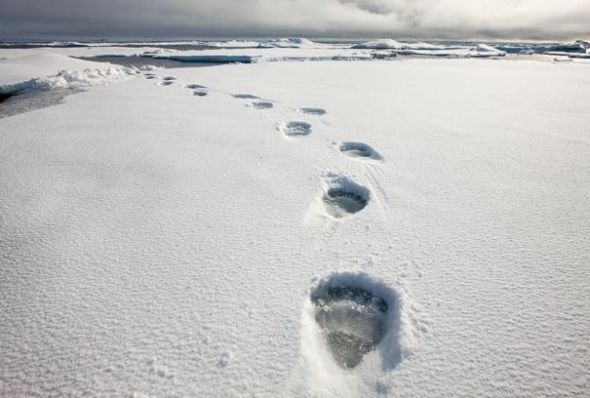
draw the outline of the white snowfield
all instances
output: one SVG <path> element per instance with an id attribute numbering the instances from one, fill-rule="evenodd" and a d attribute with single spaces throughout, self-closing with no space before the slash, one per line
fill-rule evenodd
<path id="1" fill-rule="evenodd" d="M 58 54 L 39 53 L 37 54 L 28 54 L 0 61 L 0 91 L 6 91 L 28 89 L 45 89 L 78 88 L 100 84 L 108 84 L 136 74 L 133 69 L 97 62 L 90 62 Z"/>
<path id="2" fill-rule="evenodd" d="M 285 62 L 120 72 L 106 72 L 114 66 L 45 55 L 48 50 L 26 50 L 30 57 L 0 61 L 0 85 L 62 76 L 66 82 L 92 81 L 60 104 L 0 119 L 0 397 L 580 397 L 589 395 L 590 267 L 590 76 L 588 64 L 503 60 L 444 59 L 356 62 Z"/>

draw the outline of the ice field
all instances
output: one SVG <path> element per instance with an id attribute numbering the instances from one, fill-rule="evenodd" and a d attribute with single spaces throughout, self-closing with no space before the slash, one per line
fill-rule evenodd
<path id="1" fill-rule="evenodd" d="M 55 46 L 0 50 L 0 196 L 0 397 L 581 397 L 589 394 L 590 266 L 590 65 L 585 58 L 556 54 L 512 56 L 504 49 L 473 46 L 457 55 L 401 53 L 384 60 L 372 54 L 398 46 L 386 41 L 354 48 L 337 45 L 316 46 L 300 40 L 294 49 L 281 44 L 269 49 L 232 42 L 218 50 L 158 51 L 160 55 L 190 56 L 196 53 L 258 57 L 253 63 L 179 68 L 136 68 L 71 58 L 104 54 L 135 55 L 159 50 L 154 48 Z"/>

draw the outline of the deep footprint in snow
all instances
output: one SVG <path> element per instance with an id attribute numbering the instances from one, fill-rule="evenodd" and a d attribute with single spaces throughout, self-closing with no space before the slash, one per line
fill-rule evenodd
<path id="1" fill-rule="evenodd" d="M 325 191 L 322 199 L 327 213 L 331 216 L 338 219 L 357 213 L 364 209 L 367 205 L 370 199 L 370 193 L 368 189 L 352 181 L 346 177 L 339 177 L 331 182 Z"/>
<path id="2" fill-rule="evenodd" d="M 339 148 L 342 153 L 347 157 L 356 158 L 369 159 L 380 160 L 383 158 L 372 147 L 366 144 L 358 142 L 342 142 Z"/>
<path id="3" fill-rule="evenodd" d="M 375 350 L 392 326 L 388 319 L 394 303 L 388 303 L 387 299 L 371 290 L 371 286 L 365 286 L 360 279 L 355 284 L 356 274 L 338 274 L 322 282 L 311 294 L 310 298 L 315 310 L 315 320 L 328 348 L 337 364 L 343 368 L 350 369 L 355 367 L 361 363 L 365 354 Z M 388 298 L 393 302 L 393 294 Z"/>
<path id="4" fill-rule="evenodd" d="M 162 80 L 167 81 L 175 81 L 176 79 L 175 77 L 171 76 L 166 76 L 165 78 L 164 76 Z"/>
<path id="5" fill-rule="evenodd" d="M 265 101 L 257 101 L 259 102 L 255 102 L 251 105 L 256 109 L 268 109 L 273 108 L 273 104 L 271 102 Z"/>
<path id="6" fill-rule="evenodd" d="M 205 91 L 197 90 L 193 92 L 193 95 L 201 97 L 207 96 L 209 94 Z"/>
<path id="7" fill-rule="evenodd" d="M 241 99 L 257 99 L 260 97 L 250 94 L 232 94 L 233 99 L 234 98 Z"/>
<path id="8" fill-rule="evenodd" d="M 190 84 L 186 86 L 189 89 L 206 89 L 207 87 L 202 85 L 196 84 Z"/>
<path id="9" fill-rule="evenodd" d="M 311 108 L 307 107 L 305 108 L 300 108 L 300 111 L 305 114 L 307 114 L 319 116 L 325 115 L 327 113 L 325 109 L 319 108 Z"/>
<path id="10" fill-rule="evenodd" d="M 312 130 L 311 124 L 301 121 L 292 121 L 279 125 L 278 129 L 286 136 L 290 137 L 301 136 L 305 136 L 310 134 Z"/>

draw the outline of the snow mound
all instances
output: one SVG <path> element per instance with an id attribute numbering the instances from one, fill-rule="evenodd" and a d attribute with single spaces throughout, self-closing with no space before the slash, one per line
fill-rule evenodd
<path id="1" fill-rule="evenodd" d="M 442 49 L 446 47 L 442 45 L 436 45 L 424 42 L 419 42 L 417 43 L 399 43 L 401 44 L 407 48 L 414 49 Z"/>
<path id="2" fill-rule="evenodd" d="M 400 49 L 407 48 L 407 45 L 392 39 L 378 39 L 380 40 L 371 41 L 355 45 L 351 48 L 358 49 Z"/>
<path id="3" fill-rule="evenodd" d="M 480 43 L 481 44 L 477 44 L 476 48 L 481 52 L 486 52 L 493 53 L 497 55 L 505 55 L 505 52 L 500 50 L 496 48 L 486 44 Z"/>
<path id="4" fill-rule="evenodd" d="M 210 47 L 225 48 L 256 48 L 260 46 L 260 41 L 234 40 L 229 40 L 227 41 L 206 42 L 206 45 Z"/>
<path id="5" fill-rule="evenodd" d="M 280 38 L 266 41 L 259 43 L 258 48 L 304 48 L 308 49 L 315 48 L 325 48 L 330 46 L 320 43 L 314 42 L 308 39 L 302 38 Z"/>
<path id="6" fill-rule="evenodd" d="M 144 52 L 139 54 L 140 56 L 145 57 L 153 57 L 155 58 L 160 56 L 164 56 L 175 53 L 175 51 L 173 50 L 162 48 L 157 48 L 157 49 L 145 51 Z"/>
<path id="7" fill-rule="evenodd" d="M 64 48 L 79 47 L 86 47 L 90 45 L 88 44 L 75 41 L 56 41 L 49 43 L 45 46 L 50 47 Z"/>
<path id="8" fill-rule="evenodd" d="M 92 86 L 102 85 L 126 79 L 137 74 L 137 71 L 131 68 L 115 66 L 111 66 L 105 69 L 87 69 L 80 71 L 63 70 L 52 76 L 36 78 L 31 79 L 27 81 L 11 85 L 0 86 L 0 92 L 10 92 L 28 90 L 82 89 Z"/>
<path id="9" fill-rule="evenodd" d="M 100 62 L 94 62 L 73 58 L 65 55 L 50 53 L 34 52 L 26 55 L 13 58 L 0 62 L 0 90 L 6 91 L 15 87 L 28 87 L 32 86 L 35 88 L 66 85 L 71 86 L 91 85 L 110 82 L 136 73 L 136 69 Z"/>

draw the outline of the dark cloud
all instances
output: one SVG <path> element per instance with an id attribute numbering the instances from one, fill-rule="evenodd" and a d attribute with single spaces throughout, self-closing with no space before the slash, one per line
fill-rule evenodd
<path id="1" fill-rule="evenodd" d="M 0 0 L 0 38 L 35 37 L 144 37 L 148 38 L 299 35 L 306 36 L 384 36 L 430 38 L 460 38 L 481 36 L 499 38 L 569 38 L 590 36 L 590 1 L 586 0 L 308 0 L 62 0 Z"/>
<path id="2" fill-rule="evenodd" d="M 361 10 L 367 11 L 369 13 L 385 15 L 392 13 L 394 9 L 390 1 L 374 0 L 337 0 L 343 4 L 349 4 L 354 6 Z"/>

